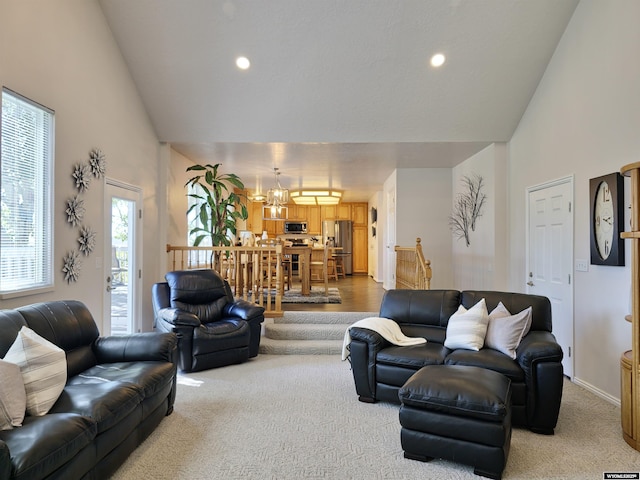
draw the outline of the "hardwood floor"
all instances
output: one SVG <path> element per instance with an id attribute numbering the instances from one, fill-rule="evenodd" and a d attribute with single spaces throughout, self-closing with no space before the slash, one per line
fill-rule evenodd
<path id="1" fill-rule="evenodd" d="M 369 275 L 349 275 L 345 278 L 341 278 L 337 281 L 333 280 L 329 280 L 329 287 L 337 287 L 340 292 L 342 303 L 338 304 L 282 304 L 283 311 L 334 311 L 357 312 L 378 312 L 380 307 L 381 301 L 385 291 L 382 286 L 382 283 L 375 282 Z"/>

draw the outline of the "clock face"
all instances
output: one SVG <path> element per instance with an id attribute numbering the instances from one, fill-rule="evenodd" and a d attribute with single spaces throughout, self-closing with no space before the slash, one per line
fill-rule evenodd
<path id="1" fill-rule="evenodd" d="M 599 253 L 602 259 L 607 259 L 611 253 L 614 233 L 614 209 L 611 192 L 607 181 L 602 181 L 597 188 L 595 199 L 594 212 L 594 229 L 596 245 Z"/>

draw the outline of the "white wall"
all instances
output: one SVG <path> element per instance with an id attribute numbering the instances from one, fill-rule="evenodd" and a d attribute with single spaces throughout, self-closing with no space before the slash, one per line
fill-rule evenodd
<path id="1" fill-rule="evenodd" d="M 509 210 L 511 263 L 509 281 L 513 291 L 523 291 L 525 272 L 525 193 L 526 187 L 570 175 L 575 175 L 575 258 L 589 260 L 589 179 L 617 171 L 625 164 L 638 161 L 640 153 L 640 27 L 640 3 L 636 0 L 619 0 L 613 1 L 581 0 L 535 94 L 509 144 Z M 606 396 L 618 399 L 620 395 L 619 360 L 622 352 L 630 348 L 631 327 L 623 318 L 629 311 L 630 267 L 590 266 L 589 272 L 575 272 L 575 377 L 577 381 Z"/>
<path id="2" fill-rule="evenodd" d="M 428 169 L 412 168 L 396 169 L 396 245 L 407 246 L 414 246 L 417 238 L 421 238 L 422 249 L 426 259 L 430 259 L 433 272 L 431 289 L 450 288 L 453 282 L 451 233 L 448 226 L 452 191 L 451 175 L 453 170 L 446 168 L 432 168 Z"/>
<path id="3" fill-rule="evenodd" d="M 168 186 L 169 222 L 167 236 L 167 243 L 174 245 L 182 246 L 187 245 L 188 236 L 187 213 L 188 205 L 187 191 L 184 185 L 191 176 L 185 170 L 195 163 L 172 149 L 171 148 L 170 153 L 171 159 L 169 173 Z"/>
<path id="4" fill-rule="evenodd" d="M 78 230 L 66 222 L 65 203 L 75 192 L 71 177 L 73 165 L 88 160 L 89 150 L 99 147 L 106 155 L 107 176 L 142 188 L 144 201 L 143 236 L 143 327 L 147 330 L 152 328 L 151 286 L 158 276 L 157 245 L 165 240 L 158 236 L 161 213 L 158 209 L 158 168 L 159 144 L 130 76 L 97 2 L 88 0 L 24 1 L 0 0 L 0 10 L 3 20 L 0 30 L 0 84 L 56 111 L 55 151 L 54 254 L 55 289 L 50 293 L 21 297 L 0 302 L 0 308 L 10 308 L 31 303 L 56 299 L 76 299 L 86 303 L 101 328 L 105 282 L 105 268 L 111 258 L 104 258 L 104 181 L 92 179 L 89 190 L 83 196 L 86 208 L 85 223 L 97 232 L 97 243 L 94 252 L 83 260 L 79 281 L 67 285 L 61 272 L 62 259 L 66 252 L 77 247 Z"/>
<path id="5" fill-rule="evenodd" d="M 506 145 L 502 143 L 491 145 L 454 168 L 452 174 L 452 209 L 458 195 L 468 191 L 461 181 L 464 176 L 472 178 L 479 175 L 483 181 L 483 193 L 487 196 L 481 212 L 481 216 L 477 219 L 475 231 L 469 230 L 470 246 L 466 245 L 464 238 L 453 237 L 452 249 L 453 279 L 452 288 L 460 290 L 470 289 L 491 290 L 508 290 L 508 284 L 507 222 L 506 198 L 507 190 L 506 179 Z"/>

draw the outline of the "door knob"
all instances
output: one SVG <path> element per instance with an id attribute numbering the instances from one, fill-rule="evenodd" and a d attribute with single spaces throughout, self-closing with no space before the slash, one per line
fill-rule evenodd
<path id="1" fill-rule="evenodd" d="M 527 284 L 529 286 L 534 286 L 534 283 L 532 281 L 528 281 Z"/>
<path id="2" fill-rule="evenodd" d="M 106 287 L 106 291 L 109 292 L 113 291 L 112 290 L 112 289 L 111 285 L 107 285 Z"/>

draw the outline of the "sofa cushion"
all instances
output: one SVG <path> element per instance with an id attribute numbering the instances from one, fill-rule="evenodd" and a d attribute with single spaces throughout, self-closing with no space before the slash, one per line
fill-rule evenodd
<path id="1" fill-rule="evenodd" d="M 26 410 L 26 394 L 24 386 L 23 379 L 20 369 L 16 364 L 0 360 L 0 430 L 8 430 L 22 425 Z"/>
<path id="2" fill-rule="evenodd" d="M 28 414 L 38 416 L 46 414 L 58 398 L 66 382 L 67 376 L 66 356 L 64 351 L 52 343 L 40 336 L 28 327 L 22 327 L 14 343 L 5 356 L 5 360 L 18 365 L 22 374 L 27 401 L 26 407 Z"/>
<path id="3" fill-rule="evenodd" d="M 99 336 L 98 328 L 89 310 L 82 302 L 69 300 L 63 301 L 52 301 L 29 305 L 16 309 L 26 320 L 30 328 L 38 334 L 64 350 L 67 355 L 67 374 L 69 378 L 89 368 L 97 363 L 90 348 L 92 344 Z"/>
<path id="4" fill-rule="evenodd" d="M 250 330 L 248 322 L 238 319 L 230 319 L 205 324 L 194 330 L 193 345 L 193 355 L 200 355 L 213 352 L 218 352 L 226 350 L 245 347 L 249 345 L 250 337 Z"/>
<path id="5" fill-rule="evenodd" d="M 408 290 L 401 289 L 386 291 L 381 304 L 379 316 L 392 319 L 402 326 L 405 324 L 426 325 L 446 327 L 450 317 L 457 309 L 460 303 L 460 293 L 456 290 Z"/>
<path id="6" fill-rule="evenodd" d="M 528 330 L 531 324 L 531 314 L 532 308 L 530 307 L 512 316 L 501 302 L 490 314 L 485 341 L 485 346 L 501 352 L 513 359 L 516 359 L 516 350 L 521 340 Z"/>
<path id="7" fill-rule="evenodd" d="M 519 312 L 529 307 L 532 307 L 532 319 L 531 330 L 536 331 L 552 331 L 552 319 L 551 304 L 548 298 L 543 296 L 529 294 L 492 291 L 463 291 L 461 294 L 461 299 L 460 303 L 467 308 L 476 303 L 482 298 L 485 299 L 488 311 L 492 311 L 501 301 L 509 312 Z"/>
<path id="8" fill-rule="evenodd" d="M 110 381 L 99 383 L 67 385 L 56 403 L 51 410 L 51 413 L 75 413 L 90 418 L 96 422 L 98 434 L 116 425 L 136 408 L 141 402 L 143 398 L 142 388 L 132 383 Z"/>
<path id="9" fill-rule="evenodd" d="M 22 427 L 5 431 L 0 431 L 0 440 L 6 443 L 11 453 L 12 463 L 12 478 L 18 480 L 40 478 L 46 478 L 68 462 L 84 448 L 88 446 L 96 436 L 97 431 L 95 423 L 90 419 L 74 413 L 50 413 L 40 417 L 26 417 Z"/>
<path id="10" fill-rule="evenodd" d="M 489 369 L 500 373 L 506 376 L 514 382 L 524 382 L 524 372 L 516 362 L 504 354 L 492 349 L 485 348 L 479 351 L 475 351 L 460 349 L 450 352 L 445 359 L 444 364 L 449 365 L 474 366 Z"/>
<path id="11" fill-rule="evenodd" d="M 176 368 L 174 364 L 166 362 L 144 361 L 138 362 L 119 362 L 115 363 L 98 365 L 86 371 L 81 374 L 69 379 L 68 385 L 93 385 L 102 384 L 106 382 L 127 382 L 138 386 L 143 397 L 149 397 L 164 389 L 165 386 L 172 383 L 175 376 Z"/>
<path id="12" fill-rule="evenodd" d="M 451 351 L 439 343 L 429 343 L 411 346 L 399 346 L 391 345 L 379 351 L 376 357 L 377 362 L 383 364 L 406 367 L 417 370 L 427 365 L 432 365 L 443 364 L 446 357 Z"/>
<path id="13" fill-rule="evenodd" d="M 451 317 L 448 323 L 444 345 L 450 349 L 460 349 L 479 350 L 483 347 L 489 318 L 486 307 L 485 300 L 483 298 L 468 310 L 464 306 L 460 305 L 457 311 Z"/>

